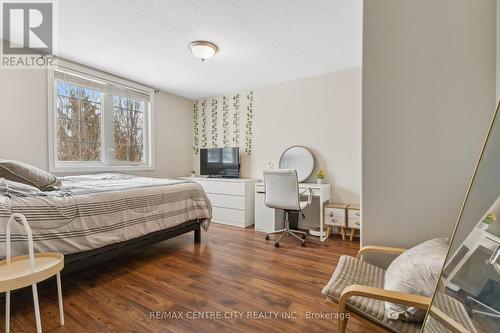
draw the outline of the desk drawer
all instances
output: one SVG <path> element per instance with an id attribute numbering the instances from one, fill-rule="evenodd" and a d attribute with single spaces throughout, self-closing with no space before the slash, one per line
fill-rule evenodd
<path id="1" fill-rule="evenodd" d="M 221 194 L 230 195 L 245 196 L 245 183 L 230 182 L 216 181 L 197 181 L 203 188 L 207 193 Z"/>
<path id="2" fill-rule="evenodd" d="M 233 209 L 244 210 L 245 208 L 245 197 L 241 196 L 223 195 L 221 194 L 207 193 L 207 195 L 210 200 L 213 207 L 231 208 Z"/>
<path id="3" fill-rule="evenodd" d="M 361 220 L 357 219 L 349 218 L 348 221 L 348 228 L 360 229 L 361 227 Z"/>

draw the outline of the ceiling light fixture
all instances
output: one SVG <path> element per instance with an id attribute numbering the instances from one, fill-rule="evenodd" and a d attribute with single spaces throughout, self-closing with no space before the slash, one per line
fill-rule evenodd
<path id="1" fill-rule="evenodd" d="M 199 40 L 200 41 L 194 41 L 189 44 L 189 48 L 194 56 L 201 59 L 203 61 L 210 58 L 215 55 L 218 51 L 218 46 L 213 43 L 212 42 Z"/>

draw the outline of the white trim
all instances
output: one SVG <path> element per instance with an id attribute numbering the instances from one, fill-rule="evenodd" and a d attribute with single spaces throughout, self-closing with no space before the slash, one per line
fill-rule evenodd
<path id="1" fill-rule="evenodd" d="M 150 96 L 149 107 L 151 108 L 147 114 L 148 129 L 147 136 L 148 144 L 145 146 L 148 148 L 146 153 L 149 155 L 148 158 L 151 170 L 155 170 L 155 125 L 156 127 L 155 118 L 155 110 L 156 94 L 153 92 Z"/>
<path id="2" fill-rule="evenodd" d="M 90 165 L 89 166 L 75 165 L 62 166 L 58 165 L 54 170 L 50 170 L 50 172 L 57 173 L 75 173 L 96 172 L 133 171 L 150 171 L 154 170 L 154 167 L 145 165 L 132 166 L 126 165 L 106 165 Z"/>
<path id="3" fill-rule="evenodd" d="M 155 169 L 155 93 L 153 89 L 124 79 L 76 64 L 71 63 L 63 60 L 58 60 L 58 67 L 69 71 L 81 73 L 82 76 L 88 75 L 94 78 L 102 80 L 136 90 L 149 95 L 149 110 L 145 114 L 145 121 L 144 140 L 145 146 L 144 157 L 145 163 L 137 163 L 131 164 L 113 161 L 112 153 L 110 148 L 113 138 L 113 134 L 105 130 L 104 124 L 109 123 L 112 113 L 106 111 L 110 102 L 107 94 L 103 94 L 101 132 L 101 143 L 102 147 L 101 152 L 101 162 L 73 162 L 57 161 L 57 118 L 54 111 L 56 98 L 55 79 L 54 68 L 47 69 L 48 105 L 48 141 L 49 163 L 49 171 L 56 173 L 72 173 L 110 171 L 146 171 Z"/>
<path id="4" fill-rule="evenodd" d="M 57 63 L 56 69 L 65 70 L 65 69 L 71 72 L 75 72 L 83 77 L 90 76 L 90 80 L 94 79 L 96 82 L 104 81 L 133 89 L 144 92 L 148 94 L 153 94 L 155 90 L 147 86 L 112 75 L 104 72 L 81 65 L 58 58 Z"/>
<path id="5" fill-rule="evenodd" d="M 56 140 L 55 135 L 55 129 L 54 104 L 55 99 L 54 76 L 54 71 L 48 67 L 47 72 L 47 79 L 48 101 L 48 105 L 47 109 L 48 115 L 48 144 L 49 166 L 49 172 L 55 172 L 55 158 L 56 154 L 55 149 Z"/>

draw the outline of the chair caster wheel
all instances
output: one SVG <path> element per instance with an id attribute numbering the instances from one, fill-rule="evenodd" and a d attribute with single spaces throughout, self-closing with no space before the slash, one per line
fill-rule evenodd
<path id="1" fill-rule="evenodd" d="M 267 234 L 265 237 L 265 240 L 269 240 L 270 238 Z"/>
<path id="2" fill-rule="evenodd" d="M 275 248 L 276 247 L 279 247 L 279 243 L 275 242 L 277 243 L 274 243 Z"/>
<path id="3" fill-rule="evenodd" d="M 303 247 L 307 246 L 306 245 L 304 241 L 301 245 Z"/>
<path id="4" fill-rule="evenodd" d="M 306 239 L 307 235 L 305 234 L 304 233 L 301 237 L 302 239 Z"/>

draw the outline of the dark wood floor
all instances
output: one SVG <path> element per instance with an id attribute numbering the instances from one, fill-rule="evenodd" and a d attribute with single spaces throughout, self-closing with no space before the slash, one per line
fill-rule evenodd
<path id="1" fill-rule="evenodd" d="M 59 327 L 55 279 L 39 285 L 43 332 L 267 332 L 336 332 L 336 321 L 332 319 L 306 319 L 307 312 L 320 313 L 334 313 L 335 309 L 325 304 L 320 291 L 330 277 L 341 255 L 354 255 L 359 247 L 359 242 L 343 241 L 337 238 L 321 244 L 315 237 L 308 238 L 307 247 L 300 247 L 298 242 L 292 239 L 285 240 L 280 248 L 275 248 L 272 241 L 265 241 L 263 234 L 250 229 L 241 229 L 212 224 L 208 232 L 202 232 L 202 244 L 194 245 L 192 233 L 154 245 L 141 251 L 95 267 L 88 270 L 63 277 L 63 287 L 66 321 L 65 327 Z M 11 332 L 35 332 L 31 289 L 16 292 L 12 295 Z M 243 311 L 242 318 L 228 319 L 189 319 L 194 314 L 228 315 Z M 351 332 L 371 332 L 352 318 L 347 329 Z M 270 311 L 280 312 L 277 319 L 253 319 L 247 312 L 258 312 L 253 317 L 261 316 Z M 184 319 L 151 319 L 151 312 L 160 312 L 160 316 L 180 313 Z M 283 312 L 299 316 L 301 319 L 283 319 Z M 0 321 L 3 329 L 4 304 L 1 304 Z"/>

